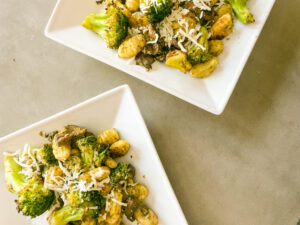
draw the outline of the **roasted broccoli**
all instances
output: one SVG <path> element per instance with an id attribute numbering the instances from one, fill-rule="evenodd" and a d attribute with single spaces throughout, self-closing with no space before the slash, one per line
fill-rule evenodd
<path id="1" fill-rule="evenodd" d="M 109 158 L 110 154 L 109 146 L 102 144 L 100 144 L 100 148 L 98 150 L 95 154 L 94 161 L 95 159 L 95 165 L 96 167 L 100 167 L 100 166 L 105 164 L 106 160 Z"/>
<path id="2" fill-rule="evenodd" d="M 49 225 L 65 225 L 69 223 L 70 222 L 81 220 L 84 214 L 84 208 L 73 207 L 69 205 L 66 205 L 61 208 L 52 212 L 48 219 Z"/>
<path id="3" fill-rule="evenodd" d="M 16 202 L 18 205 L 18 210 L 22 212 L 24 215 L 28 216 L 35 217 L 40 215 L 49 209 L 55 197 L 54 192 L 45 188 L 43 182 L 41 178 L 37 176 L 35 176 L 27 180 L 25 176 L 19 172 L 22 172 L 22 167 L 16 163 L 12 156 L 6 156 L 4 160 L 5 174 L 5 179 L 10 191 L 18 195 L 18 199 Z"/>
<path id="4" fill-rule="evenodd" d="M 101 36 L 106 42 L 109 48 L 114 48 L 112 49 L 118 48 L 122 41 L 126 38 L 128 30 L 127 31 L 128 25 L 128 20 L 119 9 L 115 8 L 114 6 L 110 6 L 106 11 L 95 14 L 91 14 L 85 18 L 85 19 L 82 24 L 82 26 L 95 32 Z"/>
<path id="5" fill-rule="evenodd" d="M 231 5 L 235 14 L 240 21 L 247 24 L 252 23 L 254 22 L 254 18 L 252 14 L 249 10 L 246 4 L 247 0 L 227 0 Z"/>
<path id="6" fill-rule="evenodd" d="M 94 135 L 90 135 L 88 136 L 77 140 L 76 143 L 81 153 L 82 162 L 84 167 L 89 170 L 89 169 L 93 168 L 94 163 L 94 159 L 95 153 L 97 150 L 99 146 L 98 142 L 97 144 L 97 139 Z"/>
<path id="7" fill-rule="evenodd" d="M 99 191 L 95 191 L 81 192 L 79 190 L 75 190 L 71 188 L 65 195 L 66 195 L 66 199 L 68 203 L 71 207 L 82 208 L 84 209 L 84 217 L 87 218 L 91 219 L 95 219 L 99 216 L 99 211 L 105 208 L 106 200 L 100 193 Z"/>
<path id="8" fill-rule="evenodd" d="M 134 167 L 129 164 L 128 165 L 122 162 L 120 162 L 117 167 L 111 170 L 110 179 L 111 184 L 115 186 L 119 184 L 120 181 L 125 180 L 129 178 L 133 178 L 135 174 L 135 172 Z"/>
<path id="9" fill-rule="evenodd" d="M 141 0 L 141 2 L 140 6 L 144 12 L 146 15 L 147 13 L 148 20 L 152 23 L 157 23 L 161 21 L 167 16 L 170 14 L 173 6 L 173 2 L 170 0 L 154 0 L 156 1 L 150 0 Z"/>
<path id="10" fill-rule="evenodd" d="M 63 166 L 69 170 L 71 171 L 80 172 L 78 171 L 82 170 L 83 166 L 82 160 L 81 157 L 80 157 L 76 155 L 71 155 L 68 159 L 62 162 Z"/>
<path id="11" fill-rule="evenodd" d="M 99 210 L 103 209 L 105 206 L 105 198 L 103 197 L 102 196 L 99 191 L 94 191 L 80 192 L 79 190 L 75 190 L 71 188 L 65 193 L 66 195 L 66 199 L 68 203 L 68 205 L 76 207 L 91 207 L 95 206 L 99 207 Z"/>
<path id="12" fill-rule="evenodd" d="M 42 163 L 48 167 L 50 166 L 57 165 L 57 160 L 54 155 L 53 152 L 52 146 L 49 144 L 44 144 L 37 152 L 37 159 Z"/>
<path id="13" fill-rule="evenodd" d="M 203 26 L 200 28 L 200 32 L 202 33 L 201 37 L 197 41 L 200 46 L 198 46 L 196 45 L 190 48 L 187 53 L 187 58 L 189 62 L 194 65 L 196 64 L 205 62 L 211 59 L 211 55 L 208 52 L 209 48 L 208 47 L 208 33 L 207 29 Z"/>

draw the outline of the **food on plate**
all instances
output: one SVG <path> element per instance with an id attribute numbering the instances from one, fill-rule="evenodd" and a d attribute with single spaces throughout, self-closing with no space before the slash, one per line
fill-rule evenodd
<path id="1" fill-rule="evenodd" d="M 125 219 L 143 225 L 158 225 L 158 218 L 154 211 L 143 203 L 148 195 L 148 187 L 135 181 L 135 168 L 130 164 L 123 163 L 120 157 L 125 156 L 131 147 L 127 141 L 121 139 L 117 129 L 105 130 L 97 136 L 85 129 L 74 125 L 68 125 L 61 130 L 44 135 L 50 142 L 43 145 L 39 148 L 31 148 L 27 144 L 23 149 L 12 153 L 8 152 L 4 153 L 5 180 L 9 191 L 17 195 L 17 210 L 23 214 L 32 218 L 45 214 L 49 225 L 122 225 Z"/>
<path id="2" fill-rule="evenodd" d="M 127 0 L 123 1 L 117 0 L 106 0 L 104 3 L 106 8 L 104 12 L 88 15 L 82 24 L 86 28 L 95 32 L 101 36 L 106 42 L 109 48 L 118 49 L 118 56 L 121 58 L 135 58 L 136 64 L 145 67 L 147 71 L 152 70 L 152 64 L 156 61 L 163 62 L 168 66 L 179 70 L 185 73 L 189 71 L 192 77 L 202 78 L 211 74 L 216 67 L 215 63 L 219 61 L 214 58 L 221 54 L 224 48 L 224 44 L 222 40 L 230 34 L 233 30 L 234 25 L 233 14 L 242 22 L 246 24 L 254 22 L 254 18 L 246 4 L 248 0 Z M 198 68 L 204 69 L 209 65 L 213 65 L 199 75 Z"/>

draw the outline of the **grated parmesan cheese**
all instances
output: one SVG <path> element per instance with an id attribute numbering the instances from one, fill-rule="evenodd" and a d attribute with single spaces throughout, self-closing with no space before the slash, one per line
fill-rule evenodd
<path id="1" fill-rule="evenodd" d="M 156 36 L 155 40 L 151 41 L 148 41 L 147 44 L 152 44 L 157 43 L 157 42 L 159 38 L 159 36 L 156 32 L 155 34 L 155 38 Z"/>
<path id="2" fill-rule="evenodd" d="M 202 10 L 205 10 L 210 11 L 211 9 L 210 4 L 211 6 L 211 0 L 193 0 L 194 5 L 198 8 Z"/>
<path id="3" fill-rule="evenodd" d="M 113 198 L 111 198 L 112 201 L 117 203 L 118 204 L 122 206 L 125 206 L 126 208 L 127 204 L 119 201 Z"/>
<path id="4" fill-rule="evenodd" d="M 159 31 L 161 36 L 165 42 L 170 48 L 174 39 L 177 40 L 178 45 L 181 50 L 181 51 L 186 52 L 188 52 L 187 51 L 186 47 L 190 47 L 194 45 L 196 45 L 205 50 L 205 48 L 197 42 L 198 38 L 203 34 L 200 31 L 200 26 L 198 23 L 195 28 L 189 28 L 189 24 L 188 23 L 184 18 L 184 16 L 190 11 L 181 7 L 176 10 L 173 10 L 171 14 L 162 21 L 159 25 Z M 176 21 L 180 26 L 185 28 L 180 28 L 178 32 L 174 34 L 174 29 L 173 31 L 172 24 Z"/>

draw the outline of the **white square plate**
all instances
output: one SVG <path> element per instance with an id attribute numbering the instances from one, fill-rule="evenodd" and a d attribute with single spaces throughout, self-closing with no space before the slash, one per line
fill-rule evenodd
<path id="1" fill-rule="evenodd" d="M 80 25 L 84 18 L 91 13 L 99 12 L 99 7 L 94 0 L 58 0 L 57 4 L 51 16 L 45 31 L 46 36 L 60 43 L 101 61 L 127 73 L 186 101 L 215 114 L 221 114 L 223 111 L 236 84 L 243 68 L 273 5 L 276 0 L 249 0 L 248 5 L 255 16 L 255 24 L 246 25 L 235 20 L 235 25 L 234 32 L 229 36 L 229 40 L 225 40 L 225 50 L 219 57 L 219 65 L 211 77 L 203 79 L 196 79 L 184 74 L 177 70 L 167 67 L 160 63 L 155 63 L 151 72 L 146 72 L 143 67 L 135 65 L 133 61 L 121 59 L 117 57 L 117 52 L 107 48 L 105 42 L 96 34 L 84 28 Z"/>
<path id="2" fill-rule="evenodd" d="M 161 225 L 187 225 L 186 220 L 174 193 L 166 175 L 150 136 L 131 91 L 127 85 L 123 85 L 86 101 L 57 114 L 11 134 L 0 139 L 0 164 L 3 165 L 2 151 L 14 151 L 23 147 L 27 142 L 33 147 L 37 147 L 46 142 L 45 139 L 39 136 L 39 131 L 51 131 L 59 129 L 68 124 L 74 124 L 85 127 L 92 132 L 96 134 L 106 129 L 114 127 L 119 131 L 122 138 L 128 141 L 131 145 L 130 151 L 124 159 L 127 163 L 131 163 L 136 169 L 136 175 L 137 181 L 145 184 L 149 189 L 149 195 L 146 200 L 147 205 L 153 209 L 157 214 Z M 29 220 L 16 212 L 15 195 L 11 194 L 6 190 L 6 186 L 4 180 L 4 171 L 2 166 L 0 172 L 0 212 L 1 224 L 9 225 L 24 224 L 38 224 Z M 47 225 L 47 222 L 38 222 L 39 225 Z M 131 160 L 130 154 L 133 156 Z"/>

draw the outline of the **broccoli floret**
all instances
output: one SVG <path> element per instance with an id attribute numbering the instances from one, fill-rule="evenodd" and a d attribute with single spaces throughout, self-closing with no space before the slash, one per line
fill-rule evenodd
<path id="1" fill-rule="evenodd" d="M 84 214 L 84 208 L 73 207 L 69 205 L 66 205 L 61 208 L 61 209 L 53 211 L 49 218 L 48 219 L 49 225 L 66 225 L 70 222 L 77 221 L 81 220 Z"/>
<path id="2" fill-rule="evenodd" d="M 247 0 L 227 0 L 231 5 L 235 14 L 240 21 L 247 24 L 252 23 L 254 22 L 254 18 L 252 13 L 249 10 L 246 4 Z"/>
<path id="3" fill-rule="evenodd" d="M 50 166 L 57 165 L 57 160 L 54 155 L 53 152 L 52 146 L 49 144 L 44 144 L 37 152 L 37 159 L 45 165 L 49 167 Z"/>
<path id="4" fill-rule="evenodd" d="M 70 188 L 70 190 L 69 191 L 65 193 L 68 204 L 69 205 L 75 207 L 87 207 L 96 206 L 100 208 L 101 209 L 105 207 L 105 198 L 101 195 L 99 191 L 92 191 L 82 192 L 76 189 Z"/>
<path id="5" fill-rule="evenodd" d="M 153 23 L 157 23 L 161 21 L 167 16 L 170 14 L 173 6 L 173 2 L 170 0 L 158 0 L 154 1 L 148 0 L 143 0 L 141 3 L 142 12 L 143 10 L 147 15 L 149 22 Z"/>
<path id="6" fill-rule="evenodd" d="M 85 19 L 82 24 L 82 26 L 95 32 L 103 38 L 106 42 L 109 48 L 117 49 L 119 46 L 126 37 L 128 32 L 128 20 L 119 9 L 115 8 L 114 6 L 110 6 L 106 11 L 95 14 L 91 14 L 85 18 Z"/>
<path id="7" fill-rule="evenodd" d="M 118 185 L 120 181 L 125 180 L 129 178 L 133 178 L 135 174 L 135 172 L 134 167 L 129 164 L 128 165 L 124 163 L 120 162 L 117 167 L 111 170 L 110 179 L 111 184 L 115 186 L 117 186 Z"/>
<path id="8" fill-rule="evenodd" d="M 100 144 L 100 148 L 95 155 L 95 166 L 98 167 L 99 167 L 104 164 L 107 159 L 110 155 L 110 153 L 109 146 L 102 144 Z"/>
<path id="9" fill-rule="evenodd" d="M 93 167 L 94 163 L 94 159 L 95 153 L 99 147 L 99 144 L 97 143 L 97 139 L 95 136 L 91 135 L 77 140 L 76 143 L 78 147 L 81 152 L 81 156 L 83 164 L 83 165 L 86 169 L 90 169 Z"/>
<path id="10" fill-rule="evenodd" d="M 89 192 L 84 192 L 80 193 L 82 194 L 83 204 L 82 202 L 81 207 L 89 208 L 90 209 L 85 212 L 85 217 L 88 217 L 94 219 L 98 218 L 100 210 L 105 208 L 106 200 L 99 192 L 100 191 L 87 191 Z M 97 209 L 92 209 L 92 207 L 97 207 Z"/>
<path id="11" fill-rule="evenodd" d="M 40 215 L 50 208 L 50 207 L 53 202 L 55 197 L 54 192 L 45 188 L 43 182 L 41 178 L 36 176 L 27 180 L 25 176 L 19 173 L 22 171 L 22 167 L 15 162 L 13 156 L 6 156 L 4 160 L 5 174 L 5 179 L 10 191 L 18 195 L 18 199 L 16 202 L 18 205 L 18 210 L 22 212 L 24 215 L 28 216 L 35 217 Z"/>
<path id="12" fill-rule="evenodd" d="M 205 62 L 212 58 L 212 57 L 208 52 L 209 48 L 208 47 L 208 33 L 207 29 L 203 26 L 200 28 L 200 32 L 202 33 L 201 37 L 197 41 L 200 46 L 201 44 L 201 47 L 196 45 L 190 48 L 187 53 L 187 57 L 188 61 L 192 63 L 194 65 L 196 64 Z"/>
<path id="13" fill-rule="evenodd" d="M 69 170 L 71 171 L 80 172 L 78 171 L 82 170 L 83 166 L 82 160 L 79 156 L 75 155 L 71 155 L 68 159 L 62 162 L 63 166 Z"/>
<path id="14" fill-rule="evenodd" d="M 81 192 L 78 190 L 74 190 L 71 188 L 66 194 L 66 198 L 69 206 L 80 208 L 84 208 L 84 214 L 85 218 L 87 218 L 96 219 L 98 216 L 101 209 L 105 208 L 106 200 L 99 192 L 100 191 L 95 191 Z"/>

